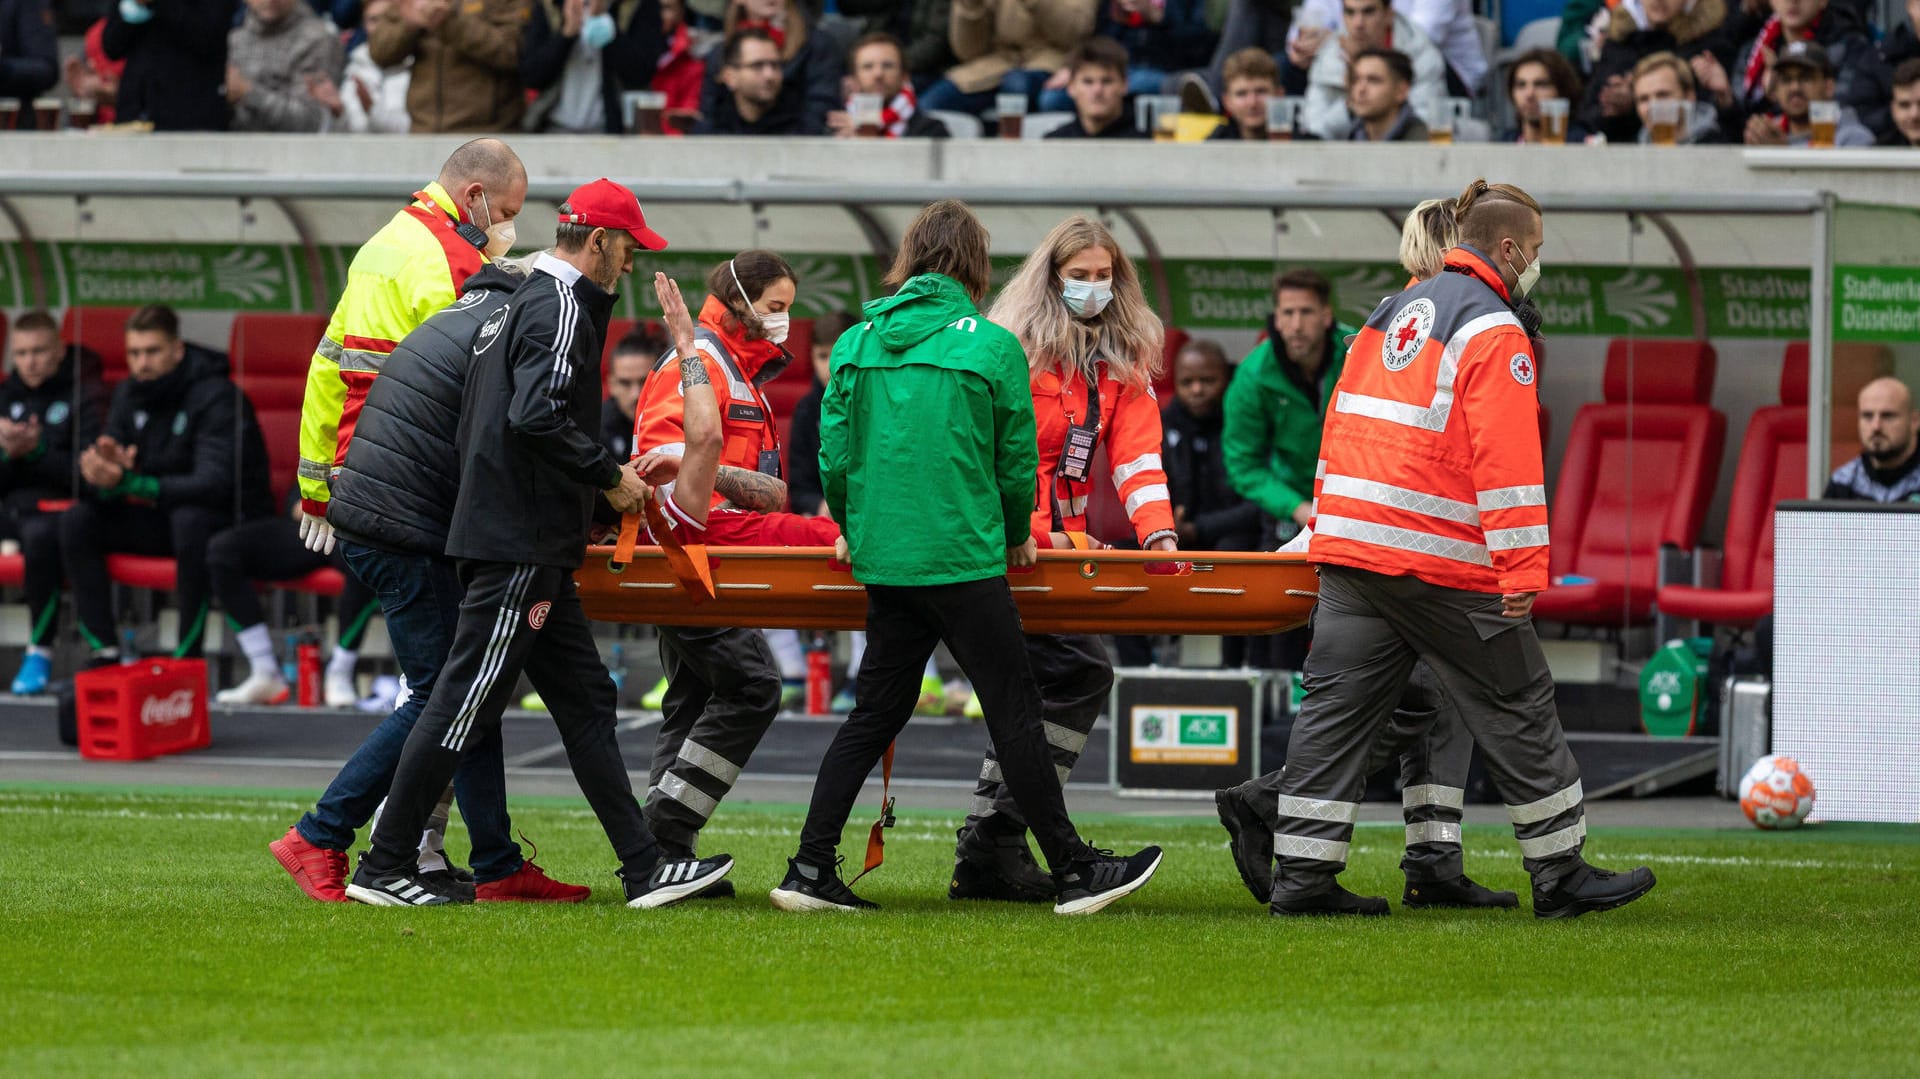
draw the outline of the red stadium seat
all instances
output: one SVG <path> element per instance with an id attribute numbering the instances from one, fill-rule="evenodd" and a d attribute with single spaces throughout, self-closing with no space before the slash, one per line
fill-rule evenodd
<path id="1" fill-rule="evenodd" d="M 318 314 L 272 314 L 250 313 L 236 316 L 230 329 L 228 351 L 233 378 L 244 388 L 257 409 L 291 408 L 297 413 L 303 401 L 308 369 L 317 344 L 324 337 L 328 318 Z"/>
<path id="2" fill-rule="evenodd" d="M 311 572 L 303 577 L 287 580 L 267 583 L 272 587 L 282 590 L 332 597 L 338 597 L 345 587 L 345 577 L 341 572 L 330 567 L 325 567 Z"/>
<path id="3" fill-rule="evenodd" d="M 1858 455 L 1857 397 L 1861 388 L 1874 379 L 1892 373 L 1892 354 L 1887 345 L 1837 342 L 1833 346 L 1830 406 L 1830 463 L 1836 466 Z M 1809 378 L 1808 344 L 1802 340 L 1787 344 L 1781 383 L 1782 404 L 1806 404 L 1808 400 Z"/>
<path id="4" fill-rule="evenodd" d="M 4 355 L 8 328 L 8 320 L 4 311 L 0 309 L 0 355 Z"/>
<path id="5" fill-rule="evenodd" d="M 173 558 L 126 554 L 109 554 L 106 561 L 109 577 L 116 583 L 129 587 L 155 591 L 170 592 L 176 589 L 177 565 Z"/>
<path id="6" fill-rule="evenodd" d="M 0 553 L 0 587 L 21 587 L 24 583 L 24 556 L 20 554 L 5 555 Z"/>
<path id="7" fill-rule="evenodd" d="M 1773 574 L 1774 508 L 1779 501 L 1804 497 L 1806 481 L 1806 407 L 1782 405 L 1757 409 L 1749 422 L 1738 464 L 1728 511 L 1720 587 L 1712 589 L 1670 584 L 1659 589 L 1656 605 L 1668 615 L 1716 625 L 1747 627 L 1771 612 L 1773 603 Z"/>
<path id="8" fill-rule="evenodd" d="M 126 376 L 125 322 L 136 309 L 132 307 L 68 307 L 62 316 L 61 338 L 64 343 L 86 346 L 99 354 L 102 360 L 102 377 L 109 384 L 116 383 Z"/>
<path id="9" fill-rule="evenodd" d="M 1552 585 L 1536 601 L 1533 614 L 1544 620 L 1596 625 L 1641 624 L 1651 620 L 1661 548 L 1667 544 L 1689 551 L 1695 546 L 1716 482 L 1725 436 L 1725 417 L 1708 405 L 1717 357 L 1705 341 L 1616 341 L 1609 345 L 1604 381 L 1605 402 L 1583 406 L 1574 418 L 1558 480 L 1550 528 L 1552 578 L 1575 575 L 1592 579 L 1590 583 Z"/>

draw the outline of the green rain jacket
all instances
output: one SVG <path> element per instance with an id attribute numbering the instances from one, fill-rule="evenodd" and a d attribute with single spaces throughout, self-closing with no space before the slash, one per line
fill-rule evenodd
<path id="1" fill-rule="evenodd" d="M 1035 423 L 1025 354 L 1014 335 L 983 317 L 959 283 L 942 275 L 926 274 L 908 280 L 895 295 L 865 304 L 866 321 L 845 332 L 835 344 L 822 410 L 819 460 L 826 504 L 848 541 L 855 579 L 868 585 L 932 586 L 1003 576 L 1007 549 L 1027 542 L 1038 464 Z"/>
<path id="2" fill-rule="evenodd" d="M 1358 331 L 1344 324 L 1335 323 L 1328 334 L 1328 359 L 1319 373 L 1320 400 L 1318 409 L 1282 370 L 1271 338 L 1262 342 L 1239 364 L 1225 396 L 1222 450 L 1229 481 L 1234 490 L 1285 525 L 1300 504 L 1312 499 L 1324 416 L 1344 365 L 1348 341 Z"/>

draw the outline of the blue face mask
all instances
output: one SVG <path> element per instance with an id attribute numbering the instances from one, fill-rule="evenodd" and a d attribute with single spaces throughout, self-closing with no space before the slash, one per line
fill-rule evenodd
<path id="1" fill-rule="evenodd" d="M 1062 299 L 1069 310 L 1076 316 L 1083 319 L 1093 318 L 1101 313 L 1112 300 L 1112 280 L 1094 281 L 1067 279 L 1062 282 Z"/>
<path id="2" fill-rule="evenodd" d="M 131 0 L 120 0 L 119 7 L 119 14 L 124 22 L 131 25 L 137 25 L 147 23 L 152 17 L 152 10 L 144 4 Z"/>
<path id="3" fill-rule="evenodd" d="M 612 41 L 616 35 L 616 25 L 613 16 L 607 12 L 587 18 L 583 24 L 582 37 L 589 46 L 595 49 L 602 49 Z"/>

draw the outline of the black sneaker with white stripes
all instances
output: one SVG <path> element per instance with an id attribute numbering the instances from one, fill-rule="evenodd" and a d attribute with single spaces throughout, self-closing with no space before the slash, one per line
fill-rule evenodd
<path id="1" fill-rule="evenodd" d="M 789 859 L 789 869 L 780 886 L 769 893 L 770 901 L 775 908 L 791 912 L 805 912 L 835 910 L 848 911 L 878 909 L 880 905 L 858 897 L 838 876 L 839 858 L 834 868 L 828 869 Z"/>
<path id="2" fill-rule="evenodd" d="M 1109 850 L 1090 849 L 1087 856 L 1075 860 L 1053 874 L 1060 893 L 1054 908 L 1055 914 L 1072 915 L 1096 912 L 1144 886 L 1160 864 L 1164 852 L 1157 846 L 1150 846 L 1135 854 L 1121 857 Z"/>
<path id="3" fill-rule="evenodd" d="M 349 899 L 368 905 L 420 907 L 474 903 L 474 893 L 471 885 L 462 885 L 443 872 L 422 873 L 415 867 L 407 867 L 393 873 L 376 876 L 366 870 L 363 855 L 361 863 L 345 890 Z"/>
<path id="4" fill-rule="evenodd" d="M 665 907 L 696 896 L 721 883 L 734 864 L 730 856 L 723 854 L 704 858 L 692 857 L 660 860 L 643 880 L 629 877 L 623 869 L 617 874 L 622 878 L 628 907 L 650 909 Z"/>

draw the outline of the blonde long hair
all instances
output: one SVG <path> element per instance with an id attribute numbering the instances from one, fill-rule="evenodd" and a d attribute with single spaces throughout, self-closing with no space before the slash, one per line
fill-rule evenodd
<path id="1" fill-rule="evenodd" d="M 1095 360 L 1104 361 L 1114 380 L 1144 391 L 1152 384 L 1163 363 L 1164 326 L 1145 301 L 1136 268 L 1103 224 L 1078 214 L 1058 224 L 1024 262 L 999 295 L 988 314 L 989 319 L 1015 334 L 1028 355 L 1030 371 L 1057 364 L 1063 374 L 1075 370 L 1090 380 L 1096 379 Z M 1062 302 L 1060 268 L 1079 253 L 1096 246 L 1106 249 L 1113 259 L 1112 300 L 1099 316 L 1085 320 L 1075 317 Z"/>
<path id="2" fill-rule="evenodd" d="M 1403 267 L 1418 280 L 1429 280 L 1443 271 L 1445 251 L 1459 244 L 1460 240 L 1455 199 L 1431 199 L 1420 203 L 1409 213 L 1404 223 L 1398 256 Z"/>

